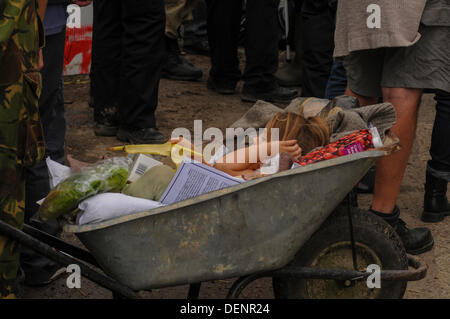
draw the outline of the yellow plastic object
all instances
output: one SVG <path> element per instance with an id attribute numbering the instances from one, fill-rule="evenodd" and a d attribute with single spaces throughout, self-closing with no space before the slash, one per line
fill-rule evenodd
<path id="1" fill-rule="evenodd" d="M 187 156 L 193 155 L 197 156 L 201 159 L 203 157 L 202 154 L 188 148 L 182 146 L 178 144 L 174 144 L 170 142 L 163 144 L 149 144 L 133 145 L 129 145 L 114 147 L 109 148 L 110 151 L 124 151 L 128 154 L 142 154 L 157 155 L 171 157 L 172 161 L 176 164 L 177 168 L 181 165 L 184 157 Z"/>

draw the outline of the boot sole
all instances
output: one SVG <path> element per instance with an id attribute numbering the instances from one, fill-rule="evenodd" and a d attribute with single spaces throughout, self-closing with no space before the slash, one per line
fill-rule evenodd
<path id="1" fill-rule="evenodd" d="M 94 128 L 94 132 L 96 136 L 103 136 L 107 137 L 116 136 L 118 129 L 117 127 L 110 127 L 102 125 L 96 125 Z"/>
<path id="2" fill-rule="evenodd" d="M 223 89 L 215 88 L 217 87 L 210 85 L 212 84 L 207 84 L 207 89 L 208 89 L 216 93 L 223 95 L 232 95 L 236 93 L 236 90 L 234 89 Z"/>
<path id="3" fill-rule="evenodd" d="M 130 138 L 128 134 L 121 132 L 123 131 L 118 131 L 116 137 L 119 141 L 126 142 L 134 144 L 163 144 L 167 142 L 167 140 L 165 139 L 160 140 L 154 139 L 156 140 L 150 139 L 145 141 L 137 140 Z"/>
<path id="4" fill-rule="evenodd" d="M 434 245 L 434 239 L 431 239 L 433 240 L 422 247 L 414 250 L 407 250 L 407 253 L 414 255 L 418 255 L 426 252 L 432 250 L 432 249 Z"/>
<path id="5" fill-rule="evenodd" d="M 425 211 L 422 213 L 421 220 L 424 222 L 431 223 L 435 223 L 443 221 L 445 218 L 445 217 L 450 215 L 450 213 L 449 211 L 441 212 L 429 212 Z"/>
<path id="6" fill-rule="evenodd" d="M 203 74 L 200 74 L 200 75 L 196 77 L 190 76 L 181 76 L 166 74 L 162 74 L 161 77 L 166 79 L 180 81 L 185 81 L 196 82 L 200 80 L 202 78 Z"/>
<path id="7" fill-rule="evenodd" d="M 297 95 L 292 97 L 293 98 L 285 99 L 281 99 L 266 97 L 262 96 L 258 98 L 254 96 L 246 94 L 242 94 L 241 96 L 241 100 L 244 102 L 248 102 L 255 103 L 259 100 L 262 100 L 267 102 L 284 104 L 288 104 L 294 99 L 298 96 Z"/>
<path id="8" fill-rule="evenodd" d="M 277 82 L 280 86 L 285 87 L 289 87 L 287 88 L 294 87 L 302 87 L 302 82 L 285 82 L 281 80 L 277 79 Z"/>

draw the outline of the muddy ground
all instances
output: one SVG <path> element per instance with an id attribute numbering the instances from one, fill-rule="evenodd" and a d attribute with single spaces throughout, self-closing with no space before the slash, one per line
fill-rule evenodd
<path id="1" fill-rule="evenodd" d="M 193 130 L 194 119 L 203 119 L 203 127 L 217 127 L 223 129 L 243 115 L 253 104 L 242 103 L 238 95 L 232 96 L 222 96 L 207 90 L 206 83 L 209 59 L 201 56 L 189 56 L 187 57 L 205 72 L 200 82 L 182 82 L 162 80 L 160 85 L 159 104 L 156 115 L 159 129 L 168 136 L 173 128 L 184 127 Z M 77 159 L 87 161 L 95 161 L 105 153 L 108 147 L 122 144 L 113 137 L 96 137 L 93 132 L 93 110 L 88 106 L 89 92 L 89 77 L 85 76 L 65 77 L 65 99 L 67 108 L 66 115 L 68 128 L 67 139 L 67 151 Z M 402 217 L 411 227 L 425 226 L 419 219 L 423 206 L 423 194 L 426 162 L 429 157 L 428 151 L 435 112 L 433 96 L 428 94 L 423 97 L 416 140 L 402 187 L 398 204 L 402 212 Z M 438 224 L 426 224 L 433 232 L 435 243 L 434 249 L 420 256 L 429 266 L 428 276 L 422 281 L 409 283 L 405 298 L 450 298 L 450 273 L 448 269 L 450 265 L 450 217 Z M 67 289 L 66 284 L 66 275 L 46 287 L 34 288 L 24 287 L 24 298 L 112 298 L 110 292 L 83 278 L 81 289 Z M 270 280 L 264 279 L 253 284 L 244 291 L 242 298 L 274 298 Z M 200 298 L 223 298 L 232 284 L 231 280 L 203 284 Z M 188 286 L 177 287 L 155 290 L 150 293 L 141 293 L 144 298 L 186 298 Z M 371 195 L 360 195 L 359 204 L 363 207 L 369 207 Z M 62 234 L 65 240 L 81 245 L 72 234 Z"/>

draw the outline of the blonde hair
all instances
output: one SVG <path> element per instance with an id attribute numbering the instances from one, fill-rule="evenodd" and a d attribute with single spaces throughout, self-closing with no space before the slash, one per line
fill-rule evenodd
<path id="1" fill-rule="evenodd" d="M 317 116 L 306 118 L 302 115 L 290 112 L 279 112 L 266 124 L 268 142 L 271 141 L 271 128 L 279 128 L 279 137 L 280 141 L 283 141 L 296 139 L 299 145 L 302 149 L 302 155 L 305 155 L 315 148 L 320 146 L 327 145 L 330 139 L 330 129 L 327 123 L 321 118 Z"/>

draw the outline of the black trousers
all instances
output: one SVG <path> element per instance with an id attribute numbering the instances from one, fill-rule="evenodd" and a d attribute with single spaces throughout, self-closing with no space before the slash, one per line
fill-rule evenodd
<path id="1" fill-rule="evenodd" d="M 336 2 L 332 0 L 302 0 L 301 7 L 301 14 L 302 52 L 303 81 L 302 79 L 302 91 L 301 95 L 304 97 L 324 97 L 333 62 L 334 40 L 336 6 Z"/>
<path id="2" fill-rule="evenodd" d="M 46 157 L 50 157 L 54 160 L 61 163 L 64 163 L 65 147 L 66 121 L 64 116 L 63 75 L 64 50 L 65 46 L 65 31 L 52 35 L 46 36 L 46 45 L 43 50 L 44 67 L 41 71 L 42 79 L 42 92 L 39 101 L 39 110 L 44 132 L 46 147 Z M 35 223 L 30 219 L 37 212 L 39 207 L 36 202 L 46 196 L 50 190 L 48 170 L 45 161 L 41 161 L 33 167 L 26 169 L 26 182 L 25 223 L 29 224 L 52 235 L 58 235 L 61 229 L 57 221 L 53 221 L 45 223 Z M 25 273 L 26 278 L 26 282 L 39 281 L 47 280 L 59 266 L 54 262 L 25 247 L 21 247 L 21 266 Z"/>
<path id="3" fill-rule="evenodd" d="M 97 121 L 104 108 L 118 107 L 122 127 L 131 130 L 155 127 L 156 122 L 154 113 L 157 107 L 159 83 L 165 52 L 164 38 L 165 20 L 164 0 L 95 0 L 94 5 L 94 17 L 93 30 L 91 86 L 94 103 L 94 116 Z"/>
<path id="4" fill-rule="evenodd" d="M 193 17 L 193 21 L 189 21 L 184 23 L 184 27 L 183 40 L 184 45 L 190 45 L 198 42 L 203 40 L 207 38 L 207 12 L 205 0 L 201 0 L 197 2 L 197 3 L 192 13 Z"/>
<path id="5" fill-rule="evenodd" d="M 441 91 L 436 94 L 435 99 L 437 101 L 436 108 L 436 115 L 432 135 L 431 146 L 430 151 L 431 159 L 429 162 L 429 166 L 435 170 L 447 173 L 450 173 L 450 93 Z"/>
<path id="6" fill-rule="evenodd" d="M 278 22 L 277 11 L 279 0 L 248 0 L 246 5 L 247 29 L 245 49 L 246 53 L 246 64 L 244 73 L 242 78 L 245 82 L 244 88 L 263 91 L 270 90 L 276 87 L 276 83 L 274 75 L 278 66 L 278 42 L 280 35 L 280 30 Z M 208 18 L 208 37 L 211 53 L 211 65 L 210 76 L 218 82 L 223 81 L 230 83 L 236 83 L 241 77 L 237 52 L 241 19 L 243 12 L 243 0 L 207 0 Z"/>

